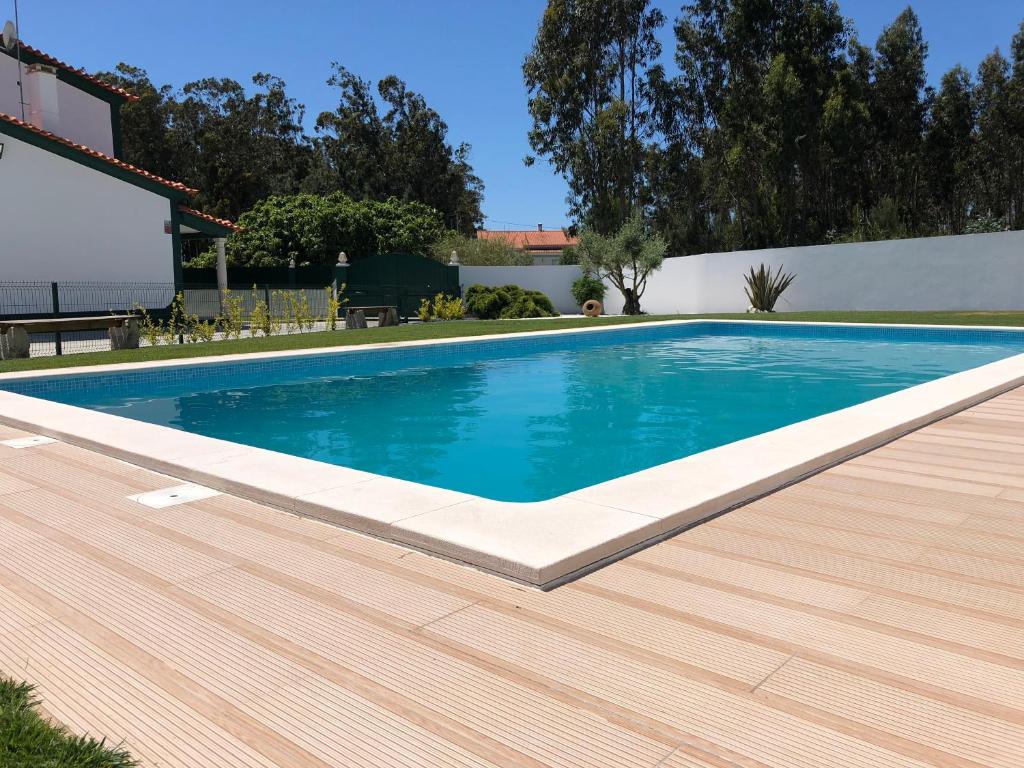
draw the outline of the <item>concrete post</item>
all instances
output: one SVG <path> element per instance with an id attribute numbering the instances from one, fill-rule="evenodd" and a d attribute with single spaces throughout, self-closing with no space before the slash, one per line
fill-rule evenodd
<path id="1" fill-rule="evenodd" d="M 0 358 L 4 360 L 30 357 L 30 345 L 29 336 L 24 328 L 16 327 L 9 327 L 6 332 L 0 334 Z"/>
<path id="2" fill-rule="evenodd" d="M 225 244 L 226 238 L 221 237 L 215 239 L 216 249 L 217 254 L 216 261 L 216 270 L 218 291 L 222 296 L 228 285 Z"/>

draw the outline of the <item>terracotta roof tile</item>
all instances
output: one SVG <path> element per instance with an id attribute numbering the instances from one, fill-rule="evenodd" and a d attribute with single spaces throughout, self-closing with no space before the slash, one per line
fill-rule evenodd
<path id="1" fill-rule="evenodd" d="M 523 249 L 540 248 L 559 248 L 577 244 L 577 238 L 568 236 L 560 230 L 545 231 L 537 230 L 479 230 L 476 234 L 478 239 L 496 240 L 501 239 L 507 241 L 514 247 Z"/>
<path id="2" fill-rule="evenodd" d="M 102 160 L 114 166 L 136 174 L 150 181 L 191 196 L 199 193 L 197 189 L 191 188 L 182 183 L 168 180 L 86 146 L 44 130 L 10 115 L 0 113 L 0 122 L 6 122 L 37 134 L 54 142 L 73 149 L 85 155 Z"/>
<path id="3" fill-rule="evenodd" d="M 20 47 L 42 60 L 49 65 L 63 69 L 87 80 L 101 88 L 121 96 L 129 101 L 138 101 L 140 98 L 130 93 L 88 73 L 84 68 L 77 68 L 21 41 Z"/>
<path id="4" fill-rule="evenodd" d="M 231 229 L 236 232 L 242 231 L 242 228 L 230 220 L 217 218 L 209 214 L 179 204 L 178 209 L 182 212 L 212 223 Z"/>

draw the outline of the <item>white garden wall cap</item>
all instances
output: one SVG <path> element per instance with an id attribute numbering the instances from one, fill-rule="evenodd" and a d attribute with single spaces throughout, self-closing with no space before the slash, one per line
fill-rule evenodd
<path id="1" fill-rule="evenodd" d="M 0 390 L 0 422 L 98 451 L 180 479 L 269 504 L 288 511 L 337 524 L 458 561 L 538 587 L 549 588 L 599 564 L 891 440 L 913 429 L 1024 384 L 1024 353 L 902 390 L 879 398 L 544 501 L 528 503 L 500 502 L 212 438 L 118 416 Z M 296 355 L 290 352 L 221 357 L 215 362 Z M 557 330 L 552 333 L 601 332 L 636 326 L 621 326 Z M 371 346 L 382 348 L 439 343 L 418 341 Z M 519 337 L 532 334 L 506 334 L 499 336 L 463 338 L 458 341 Z M 79 375 L 93 372 L 76 367 L 59 373 Z M 165 365 L 127 364 L 133 370 Z M 657 323 L 690 323 L 693 319 Z M 361 351 L 370 344 L 346 348 Z"/>

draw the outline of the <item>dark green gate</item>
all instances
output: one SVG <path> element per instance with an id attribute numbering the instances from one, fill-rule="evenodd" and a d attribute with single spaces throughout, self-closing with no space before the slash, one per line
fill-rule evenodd
<path id="1" fill-rule="evenodd" d="M 459 271 L 458 266 L 449 266 L 432 259 L 414 255 L 413 254 L 384 254 L 358 260 L 347 266 L 338 268 L 338 281 L 346 284 L 345 297 L 349 299 L 348 306 L 366 306 L 389 305 L 397 306 L 399 315 L 404 318 L 415 316 L 422 299 L 431 298 L 438 293 L 454 296 L 460 296 Z"/>

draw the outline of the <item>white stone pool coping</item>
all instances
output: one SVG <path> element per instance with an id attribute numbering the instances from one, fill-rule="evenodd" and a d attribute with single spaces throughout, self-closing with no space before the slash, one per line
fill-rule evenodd
<path id="1" fill-rule="evenodd" d="M 1023 354 L 915 386 L 856 405 L 540 502 L 524 503 L 501 502 L 207 437 L 96 411 L 0 390 L 0 423 L 78 445 L 155 471 L 413 547 L 542 588 L 550 588 L 606 562 L 946 416 L 1024 384 Z M 501 340 L 552 334 L 612 332 L 640 327 L 702 323 L 778 323 L 774 321 L 688 319 L 547 331 L 361 345 L 10 373 L 0 375 L 0 387 L 6 381 L 315 355 L 338 354 L 405 347 Z M 900 325 L 891 327 L 978 331 L 1022 329 L 987 326 Z M 878 325 L 872 324 L 796 323 L 786 325 Z"/>

